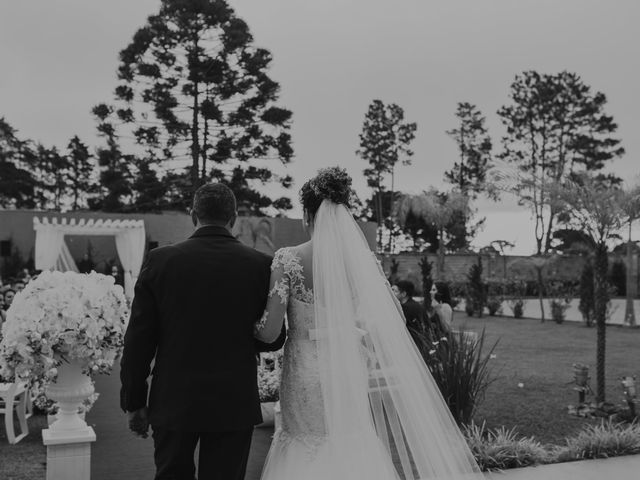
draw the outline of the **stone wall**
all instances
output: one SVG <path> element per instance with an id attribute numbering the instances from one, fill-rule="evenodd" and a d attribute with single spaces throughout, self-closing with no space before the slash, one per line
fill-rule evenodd
<path id="1" fill-rule="evenodd" d="M 512 280 L 536 280 L 536 271 L 530 264 L 528 256 L 495 256 L 472 254 L 451 254 L 445 256 L 444 269 L 444 276 L 447 280 L 457 282 L 464 282 L 471 266 L 479 261 L 483 263 L 483 276 L 487 281 Z M 421 276 L 419 263 L 424 254 L 416 253 L 402 253 L 395 255 L 383 255 L 381 259 L 385 272 L 390 275 L 393 258 L 398 262 L 397 278 L 411 280 L 420 291 L 421 287 Z M 572 256 L 568 255 L 558 257 L 543 268 L 543 274 L 545 278 L 561 280 L 578 280 L 586 259 L 582 256 Z M 635 254 L 632 263 L 632 287 L 636 296 L 640 295 L 640 288 L 638 275 L 639 269 L 639 257 Z M 437 256 L 433 254 L 426 254 L 428 261 L 432 263 L 432 275 L 435 279 L 437 273 Z M 609 260 L 610 267 L 616 260 L 622 260 L 626 265 L 626 258 L 612 255 Z"/>
<path id="2" fill-rule="evenodd" d="M 33 226 L 33 218 L 45 216 L 72 219 L 140 219 L 144 220 L 148 246 L 164 246 L 184 240 L 192 234 L 194 230 L 190 216 L 184 213 L 170 211 L 157 214 L 111 214 L 99 212 L 77 212 L 63 214 L 29 210 L 0 210 L 0 241 L 10 241 L 12 248 L 17 248 L 24 261 L 34 257 L 35 233 Z M 234 235 L 244 243 L 266 253 L 273 254 L 278 248 L 299 244 L 309 239 L 302 227 L 302 222 L 296 219 L 257 217 L 239 217 L 233 230 Z M 70 235 L 65 237 L 65 241 L 73 257 L 77 262 L 85 254 L 90 245 L 97 271 L 104 271 L 108 263 L 117 260 L 115 241 L 112 236 L 94 236 Z M 360 225 L 371 248 L 375 248 L 376 223 L 361 223 Z"/>

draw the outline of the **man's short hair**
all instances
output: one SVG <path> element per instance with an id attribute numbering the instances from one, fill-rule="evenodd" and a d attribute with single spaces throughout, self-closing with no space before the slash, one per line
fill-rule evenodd
<path id="1" fill-rule="evenodd" d="M 228 187 L 220 183 L 209 183 L 198 188 L 194 196 L 193 203 L 193 210 L 198 219 L 202 223 L 216 223 L 227 224 L 236 213 L 236 199 L 232 190 Z"/>
<path id="2" fill-rule="evenodd" d="M 407 280 L 401 280 L 396 283 L 396 285 L 400 291 L 405 293 L 408 297 L 413 297 L 415 293 L 415 287 L 413 283 L 411 281 Z"/>

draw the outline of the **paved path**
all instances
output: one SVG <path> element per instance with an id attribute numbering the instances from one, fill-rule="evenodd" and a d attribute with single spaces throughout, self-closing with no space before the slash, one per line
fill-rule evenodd
<path id="1" fill-rule="evenodd" d="M 98 440 L 92 445 L 91 480 L 152 480 L 155 472 L 153 461 L 153 443 L 151 438 L 141 439 L 136 437 L 128 431 L 126 418 L 119 407 L 119 366 L 115 366 L 111 375 L 96 377 L 96 389 L 100 396 L 94 407 L 87 416 L 87 423 L 93 426 Z M 272 433 L 272 429 L 255 429 L 252 447 L 252 453 L 245 480 L 259 480 L 263 462 L 269 447 Z M 206 416 L 206 406 L 202 405 L 202 414 Z"/>
<path id="2" fill-rule="evenodd" d="M 87 417 L 87 422 L 95 428 L 97 439 L 92 448 L 91 476 L 92 480 L 152 480 L 154 475 L 153 456 L 153 447 L 151 438 L 145 440 L 134 437 L 127 429 L 126 418 L 119 408 L 119 368 L 115 367 L 111 376 L 100 376 L 96 382 L 96 389 L 100 394 L 100 398 Z M 568 480 L 635 479 L 640 477 L 640 455 L 602 460 L 592 460 L 510 470 L 500 473 L 486 474 L 492 480 Z M 259 480 L 262 466 L 270 444 L 272 433 L 271 429 L 255 429 L 252 452 L 245 480 Z M 202 414 L 206 416 L 206 406 L 202 406 Z"/>
<path id="3" fill-rule="evenodd" d="M 486 475 L 492 480 L 620 480 L 634 480 L 640 478 L 640 455 L 633 455 L 608 459 L 590 460 L 556 464 L 508 470 L 503 473 L 496 473 Z"/>

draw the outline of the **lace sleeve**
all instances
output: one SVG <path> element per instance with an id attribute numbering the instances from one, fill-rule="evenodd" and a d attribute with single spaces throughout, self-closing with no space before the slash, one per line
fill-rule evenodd
<path id="1" fill-rule="evenodd" d="M 285 248 L 277 251 L 271 266 L 271 270 L 270 289 L 266 309 L 260 321 L 255 325 L 254 332 L 255 337 L 259 340 L 266 343 L 270 343 L 276 340 L 281 330 L 288 303 L 290 292 L 290 279 L 286 272 L 287 260 L 287 256 Z"/>

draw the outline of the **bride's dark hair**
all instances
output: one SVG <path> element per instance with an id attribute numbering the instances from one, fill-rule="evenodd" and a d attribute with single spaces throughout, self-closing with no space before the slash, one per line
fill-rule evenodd
<path id="1" fill-rule="evenodd" d="M 303 207 L 306 212 L 314 218 L 323 200 L 327 199 L 335 203 L 344 205 L 350 207 L 351 188 L 352 180 L 345 170 L 338 167 L 332 167 L 321 169 L 315 177 L 307 181 L 302 187 L 300 191 L 300 199 Z"/>

